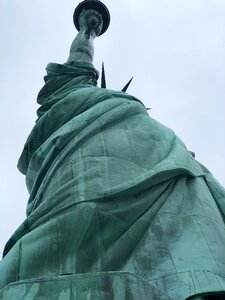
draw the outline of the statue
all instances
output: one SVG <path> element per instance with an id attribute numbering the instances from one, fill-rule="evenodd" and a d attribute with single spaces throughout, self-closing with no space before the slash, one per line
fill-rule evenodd
<path id="1" fill-rule="evenodd" d="M 106 7 L 99 1 L 87 0 L 78 5 L 74 15 L 74 22 L 79 32 L 72 44 L 68 60 L 65 64 L 48 64 L 44 86 L 39 93 L 37 101 L 40 105 L 37 121 L 28 138 L 18 163 L 18 168 L 26 177 L 26 182 L 30 195 L 27 207 L 27 218 L 10 239 L 6 245 L 0 267 L 0 299 L 8 300 L 37 299 L 113 299 L 117 300 L 128 299 L 155 299 L 159 300 L 170 299 L 176 300 L 187 299 L 225 299 L 225 191 L 205 167 L 199 164 L 174 132 L 151 118 L 140 100 L 122 91 L 116 91 L 97 87 L 98 73 L 92 65 L 93 53 L 93 40 L 106 31 L 109 24 L 109 14 Z"/>

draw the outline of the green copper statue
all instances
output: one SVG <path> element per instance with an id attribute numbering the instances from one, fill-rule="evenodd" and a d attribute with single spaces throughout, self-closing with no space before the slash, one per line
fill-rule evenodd
<path id="1" fill-rule="evenodd" d="M 64 65 L 52 63 L 47 66 L 44 86 L 39 93 L 37 102 L 41 105 L 37 112 L 38 118 L 26 142 L 17 167 L 26 177 L 26 182 L 30 195 L 27 207 L 27 218 L 10 239 L 6 245 L 0 267 L 0 299 L 6 300 L 55 299 L 86 300 L 144 300 L 225 299 L 225 191 L 205 167 L 199 164 L 174 132 L 156 121 L 149 116 L 144 105 L 136 98 L 125 93 L 97 87 L 98 73 L 92 65 L 93 53 L 93 40 L 106 31 L 109 24 L 109 15 L 106 7 L 100 1 L 86 0 L 79 5 L 74 15 L 74 21 L 79 32 L 72 44 L 68 61 Z"/>

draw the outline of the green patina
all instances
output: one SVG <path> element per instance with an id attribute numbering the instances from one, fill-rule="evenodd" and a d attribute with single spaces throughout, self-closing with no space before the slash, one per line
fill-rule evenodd
<path id="1" fill-rule="evenodd" d="M 30 196 L 27 207 L 27 218 L 10 239 L 5 248 L 4 257 L 0 264 L 0 299 L 10 300 L 31 299 L 139 299 L 173 299 L 177 300 L 186 299 L 195 295 L 215 295 L 213 299 L 224 299 L 225 285 L 225 192 L 205 167 L 200 165 L 173 131 L 162 125 L 149 116 L 144 106 L 138 99 L 123 92 L 97 88 L 98 73 L 92 65 L 93 51 L 93 40 L 101 30 L 102 20 L 97 12 L 87 11 L 80 15 L 80 32 L 72 44 L 68 61 L 62 65 L 52 63 L 48 65 L 45 85 L 39 93 L 37 102 L 41 105 L 38 111 L 38 119 L 28 138 L 18 164 L 19 170 L 26 175 L 26 181 Z M 99 25 L 93 29 L 87 20 L 90 16 L 99 19 Z M 196 299 L 209 299 L 202 296 Z"/>

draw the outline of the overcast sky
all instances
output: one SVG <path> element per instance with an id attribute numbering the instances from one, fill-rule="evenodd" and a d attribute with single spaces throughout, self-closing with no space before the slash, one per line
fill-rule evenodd
<path id="1" fill-rule="evenodd" d="M 147 107 L 151 107 L 150 115 L 174 130 L 192 152 L 196 152 L 196 159 L 203 163 L 213 174 L 218 181 L 225 186 L 225 67 L 225 0 L 111 0 L 105 1 L 111 12 L 111 24 L 109 30 L 101 37 L 96 40 L 95 67 L 100 70 L 101 62 L 105 62 L 108 87 L 112 89 L 121 89 L 133 75 L 134 80 L 128 92 L 139 98 Z M 64 63 L 67 59 L 70 45 L 76 33 L 72 20 L 73 12 L 79 1 L 43 0 L 0 0 L 0 94 L 1 100 L 0 136 L 1 140 L 0 155 L 0 253 L 11 235 L 25 218 L 25 212 L 28 196 L 23 175 L 17 171 L 16 165 L 26 139 L 34 124 L 36 117 L 36 96 L 43 84 L 43 79 L 47 62 Z"/>

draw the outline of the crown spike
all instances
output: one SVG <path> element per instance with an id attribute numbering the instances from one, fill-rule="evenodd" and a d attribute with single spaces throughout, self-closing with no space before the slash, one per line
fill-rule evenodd
<path id="1" fill-rule="evenodd" d="M 127 84 L 126 84 L 122 90 L 122 92 L 126 92 L 132 81 L 134 77 L 133 76 Z"/>
<path id="2" fill-rule="evenodd" d="M 101 83 L 101 88 L 106 88 L 106 82 L 105 73 L 104 62 L 102 62 L 102 68 Z"/>

